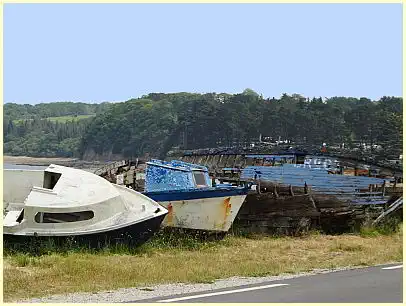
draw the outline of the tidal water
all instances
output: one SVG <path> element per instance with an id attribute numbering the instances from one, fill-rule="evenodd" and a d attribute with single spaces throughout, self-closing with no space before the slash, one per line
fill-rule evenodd
<path id="1" fill-rule="evenodd" d="M 47 166 L 38 166 L 28 165 L 18 164 L 4 163 L 3 165 L 3 169 L 13 169 L 38 170 L 43 170 L 47 168 Z"/>

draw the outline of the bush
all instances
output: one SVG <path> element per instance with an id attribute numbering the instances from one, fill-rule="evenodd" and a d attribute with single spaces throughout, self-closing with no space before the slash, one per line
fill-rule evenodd
<path id="1" fill-rule="evenodd" d="M 393 218 L 389 218 L 383 222 L 374 227 L 370 225 L 365 225 L 360 228 L 360 235 L 363 237 L 375 237 L 381 235 L 391 235 L 402 231 L 403 225 L 403 223 L 396 217 L 391 217 Z"/>

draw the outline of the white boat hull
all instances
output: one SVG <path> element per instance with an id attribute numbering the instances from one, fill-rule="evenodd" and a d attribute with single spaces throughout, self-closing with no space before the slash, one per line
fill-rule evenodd
<path id="1" fill-rule="evenodd" d="M 43 170 L 9 169 L 3 169 L 3 210 L 7 208 L 9 204 L 14 204 L 14 203 L 23 205 L 26 198 L 31 191 L 34 186 L 43 186 L 44 172 Z"/>
<path id="2" fill-rule="evenodd" d="M 25 237 L 45 238 L 54 237 L 74 237 L 97 241 L 105 238 L 118 239 L 129 236 L 135 244 L 148 238 L 156 231 L 167 213 L 166 209 L 150 198 L 140 193 L 125 187 L 112 184 L 106 180 L 92 173 L 82 170 L 55 165 L 51 165 L 43 171 L 17 170 L 9 170 L 4 173 L 6 193 L 3 202 L 3 235 L 10 240 L 20 240 Z"/>
<path id="3" fill-rule="evenodd" d="M 232 196 L 227 196 L 219 197 L 184 200 L 169 201 L 157 202 L 169 210 L 163 222 L 163 226 L 202 230 L 227 232 L 230 228 L 240 209 L 247 195 L 234 195 Z"/>

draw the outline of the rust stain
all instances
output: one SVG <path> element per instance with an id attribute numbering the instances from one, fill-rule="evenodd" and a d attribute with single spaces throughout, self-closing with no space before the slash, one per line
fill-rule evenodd
<path id="1" fill-rule="evenodd" d="M 167 221 L 168 225 L 172 225 L 173 221 L 173 207 L 171 203 L 170 202 L 167 208 L 168 212 L 166 219 L 167 217 Z"/>
<path id="2" fill-rule="evenodd" d="M 223 201 L 223 212 L 224 210 L 223 217 L 223 228 L 226 224 L 227 219 L 230 214 L 231 210 L 231 204 L 230 202 L 231 198 L 229 197 Z"/>

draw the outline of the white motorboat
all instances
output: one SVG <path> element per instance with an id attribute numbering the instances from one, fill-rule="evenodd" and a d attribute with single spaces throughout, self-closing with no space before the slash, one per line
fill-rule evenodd
<path id="1" fill-rule="evenodd" d="M 73 236 L 77 239 L 85 239 L 97 243 L 108 241 L 123 241 L 137 244 L 145 241 L 155 233 L 159 228 L 168 211 L 155 201 L 140 193 L 125 187 L 113 184 L 95 174 L 82 170 L 56 165 L 51 165 L 43 171 L 33 170 L 4 170 L 4 194 L 3 205 L 6 205 L 3 227 L 4 239 L 10 239 L 32 237 L 69 237 Z M 41 187 L 36 186 L 39 182 L 43 182 Z"/>

